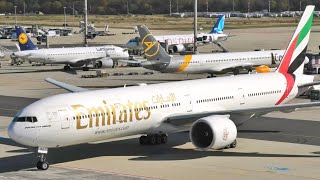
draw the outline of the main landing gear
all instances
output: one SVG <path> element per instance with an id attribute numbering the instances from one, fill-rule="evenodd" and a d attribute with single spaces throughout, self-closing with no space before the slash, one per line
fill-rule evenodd
<path id="1" fill-rule="evenodd" d="M 69 71 L 71 68 L 69 65 L 65 65 L 64 68 L 65 71 Z"/>
<path id="2" fill-rule="evenodd" d="M 211 74 L 206 78 L 212 78 L 217 76 L 215 74 Z"/>
<path id="3" fill-rule="evenodd" d="M 49 168 L 49 164 L 46 160 L 46 155 L 48 152 L 48 148 L 39 147 L 37 151 L 38 156 L 39 160 L 36 165 L 37 169 L 42 170 L 47 170 Z"/>
<path id="4" fill-rule="evenodd" d="M 165 134 L 159 133 L 161 134 L 149 134 L 145 136 L 145 135 L 140 137 L 139 139 L 139 143 L 142 145 L 151 145 L 166 144 L 168 140 L 168 136 Z"/>

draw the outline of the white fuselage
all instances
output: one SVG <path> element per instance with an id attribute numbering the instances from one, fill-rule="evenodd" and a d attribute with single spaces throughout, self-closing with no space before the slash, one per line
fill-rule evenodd
<path id="1" fill-rule="evenodd" d="M 156 66 L 152 65 L 152 62 L 145 62 L 142 64 L 144 68 L 155 70 L 166 73 L 189 73 L 187 74 L 196 73 L 194 74 L 201 73 L 224 73 L 232 70 L 236 68 L 247 68 L 254 67 L 262 65 L 279 65 L 285 51 L 283 50 L 273 50 L 271 51 L 262 51 L 240 52 L 229 53 L 207 54 L 190 55 L 182 56 L 173 56 L 167 66 L 163 66 L 159 68 Z"/>
<path id="2" fill-rule="evenodd" d="M 129 55 L 127 51 L 122 48 L 115 46 L 100 46 L 98 47 L 85 47 L 63 48 L 40 49 L 34 50 L 30 50 L 15 52 L 14 56 L 33 62 L 36 62 L 48 64 L 71 64 L 69 65 L 80 63 L 86 64 L 92 60 L 98 60 L 109 56 L 112 60 L 127 59 Z"/>
<path id="3" fill-rule="evenodd" d="M 60 147 L 132 135 L 156 132 L 163 132 L 168 133 L 181 131 L 181 127 L 174 126 L 165 122 L 166 117 L 177 114 L 184 114 L 200 112 L 224 110 L 231 110 L 272 106 L 290 101 L 298 94 L 297 81 L 289 95 L 287 93 L 287 82 L 285 76 L 279 73 L 266 73 L 264 74 L 257 74 L 233 76 L 177 82 L 104 90 L 99 90 L 84 92 L 58 95 L 42 99 L 28 106 L 18 113 L 15 119 L 22 117 L 36 117 L 38 122 L 17 122 L 14 120 L 10 125 L 8 129 L 9 136 L 17 142 L 28 146 L 37 147 Z M 249 115 L 248 117 L 231 117 L 235 124 L 239 125 L 253 116 Z"/>

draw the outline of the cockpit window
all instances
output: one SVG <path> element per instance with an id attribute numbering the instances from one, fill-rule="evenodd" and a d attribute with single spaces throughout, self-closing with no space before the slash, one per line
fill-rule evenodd
<path id="1" fill-rule="evenodd" d="M 27 116 L 29 117 L 18 117 L 16 116 L 13 121 L 16 122 L 33 122 L 31 123 L 37 122 L 37 118 L 35 117 Z"/>

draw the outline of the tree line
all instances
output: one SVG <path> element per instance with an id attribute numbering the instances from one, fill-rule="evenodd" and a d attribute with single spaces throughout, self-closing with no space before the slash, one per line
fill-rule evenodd
<path id="1" fill-rule="evenodd" d="M 193 11 L 194 0 L 92 0 L 88 0 L 88 9 L 90 14 L 112 15 L 132 13 L 133 14 L 169 14 L 170 2 L 171 1 L 171 5 L 172 13 L 181 12 L 189 12 Z M 0 0 L 0 13 L 14 13 L 16 8 L 18 14 L 27 13 L 34 13 L 41 12 L 45 14 L 63 14 L 65 9 L 67 14 L 83 14 L 83 6 L 84 0 Z M 244 12 L 248 12 L 260 11 L 265 9 L 268 10 L 269 6 L 269 0 L 198 0 L 198 11 L 203 12 L 207 12 L 207 6 L 209 12 L 237 11 Z M 320 2 L 319 0 L 270 0 L 270 6 L 271 12 L 279 12 L 288 10 L 297 11 L 301 8 L 304 9 L 306 5 L 311 4 L 316 5 L 316 10 L 319 10 Z"/>

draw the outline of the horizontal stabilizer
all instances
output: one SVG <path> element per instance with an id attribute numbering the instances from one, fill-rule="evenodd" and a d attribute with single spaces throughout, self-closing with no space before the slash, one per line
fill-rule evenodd
<path id="1" fill-rule="evenodd" d="M 315 85 L 319 85 L 320 83 L 320 81 L 314 81 L 316 82 L 307 83 L 299 85 L 298 86 L 299 88 L 306 87 L 314 86 Z"/>

